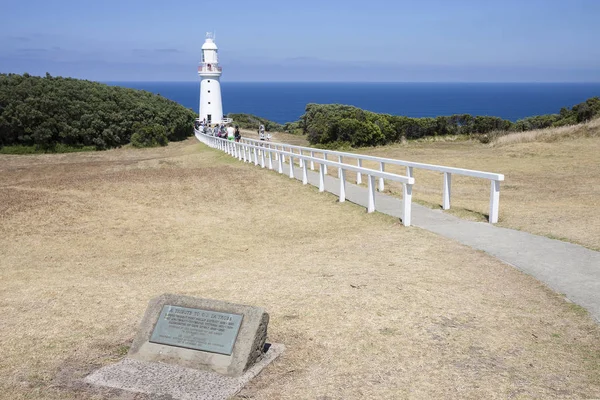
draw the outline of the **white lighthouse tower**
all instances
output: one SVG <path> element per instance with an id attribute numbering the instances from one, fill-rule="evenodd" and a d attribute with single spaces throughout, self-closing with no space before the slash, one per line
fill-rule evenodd
<path id="1" fill-rule="evenodd" d="M 214 124 L 224 122 L 230 122 L 223 119 L 223 114 L 221 92 L 219 79 L 223 70 L 218 63 L 218 49 L 214 41 L 214 37 L 212 33 L 207 33 L 205 42 L 202 47 L 202 59 L 198 69 L 198 74 L 201 78 L 200 91 L 199 120 L 204 121 L 208 124 Z"/>

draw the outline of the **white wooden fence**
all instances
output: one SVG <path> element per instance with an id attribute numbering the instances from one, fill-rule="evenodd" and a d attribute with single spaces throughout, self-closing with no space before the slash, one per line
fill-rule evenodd
<path id="1" fill-rule="evenodd" d="M 284 150 L 281 146 L 267 146 L 264 141 L 256 142 L 248 140 L 237 142 L 204 134 L 196 130 L 195 135 L 199 141 L 211 147 L 219 149 L 244 162 L 251 162 L 264 168 L 277 169 L 278 173 L 283 173 L 283 165 L 287 156 L 289 163 L 289 178 L 295 178 L 295 159 L 298 159 L 298 164 L 302 171 L 302 184 L 308 184 L 308 163 L 313 171 L 315 163 L 319 165 L 319 192 L 325 191 L 325 177 L 328 166 L 338 168 L 339 172 L 339 201 L 343 203 L 346 199 L 346 185 L 345 172 L 350 171 L 366 175 L 368 184 L 367 213 L 375 212 L 375 178 L 384 179 L 403 183 L 403 196 L 402 221 L 404 226 L 410 226 L 411 222 L 412 200 L 412 187 L 414 183 L 414 178 L 343 163 L 315 157 Z M 277 162 L 276 168 L 273 162 Z"/>
<path id="2" fill-rule="evenodd" d="M 489 223 L 498 223 L 499 207 L 500 182 L 504 180 L 504 175 L 495 173 L 414 162 L 378 157 L 352 153 L 312 148 L 279 143 L 260 141 L 246 138 L 242 138 L 241 143 L 262 146 L 272 149 L 279 149 L 293 154 L 296 150 L 295 158 L 307 153 L 312 157 L 319 159 L 327 160 L 329 156 L 338 158 L 338 163 L 345 165 L 345 170 L 349 164 L 343 162 L 348 159 L 356 159 L 357 166 L 362 168 L 362 162 L 365 160 L 378 162 L 380 172 L 384 172 L 385 164 L 394 165 L 405 166 L 407 176 L 413 178 L 413 168 L 435 171 L 443 173 L 443 184 L 442 208 L 446 210 L 450 208 L 451 200 L 451 179 L 453 174 L 457 175 L 461 175 L 490 180 Z M 384 191 L 384 176 L 379 176 L 379 191 Z M 356 183 L 362 184 L 362 173 L 357 170 Z M 312 160 L 309 167 L 314 171 L 314 163 Z M 327 164 L 325 164 L 325 174 L 327 174 Z"/>

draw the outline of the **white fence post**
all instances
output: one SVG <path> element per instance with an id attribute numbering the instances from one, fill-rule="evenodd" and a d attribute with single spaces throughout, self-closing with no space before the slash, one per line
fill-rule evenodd
<path id="1" fill-rule="evenodd" d="M 403 214 L 402 221 L 404 226 L 411 226 L 412 194 L 412 184 L 404 183 L 403 186 L 403 207 L 402 216 Z"/>
<path id="2" fill-rule="evenodd" d="M 320 163 L 319 166 L 319 192 L 324 192 L 325 188 L 324 181 L 325 169 L 325 165 Z"/>
<path id="3" fill-rule="evenodd" d="M 367 213 L 371 213 L 375 211 L 375 186 L 374 177 L 370 175 L 367 175 L 368 183 L 368 200 Z"/>
<path id="4" fill-rule="evenodd" d="M 381 176 L 379 179 L 379 191 L 382 192 L 384 191 L 384 180 Z M 384 162 L 380 162 L 380 164 L 379 168 L 381 172 L 384 172 Z"/>
<path id="5" fill-rule="evenodd" d="M 499 212 L 499 207 L 500 185 L 500 181 L 496 180 L 491 180 L 490 204 L 489 215 L 489 222 L 493 224 L 498 222 Z"/>
<path id="6" fill-rule="evenodd" d="M 302 172 L 303 170 L 302 182 L 305 186 L 308 182 L 307 167 L 306 162 L 305 160 L 302 164 Z"/>
<path id="7" fill-rule="evenodd" d="M 256 167 L 258 164 L 258 156 L 256 147 L 253 148 L 254 158 L 254 163 Z"/>
<path id="8" fill-rule="evenodd" d="M 295 178 L 294 171 L 294 160 L 293 156 L 290 155 L 289 158 L 289 177 L 291 178 Z"/>
<path id="9" fill-rule="evenodd" d="M 275 160 L 278 161 L 279 157 L 279 153 L 277 152 L 275 152 Z M 275 150 L 278 150 L 278 146 L 276 144 L 275 146 Z M 269 146 L 271 146 L 270 144 Z"/>
<path id="10" fill-rule="evenodd" d="M 341 168 L 339 168 L 340 182 L 339 198 L 339 202 L 345 202 L 346 197 L 345 186 L 345 170 Z"/>
<path id="11" fill-rule="evenodd" d="M 283 174 L 283 164 L 282 157 L 283 159 L 283 154 L 275 153 L 278 154 L 279 154 L 278 161 L 278 172 L 281 174 Z"/>
<path id="12" fill-rule="evenodd" d="M 239 161 L 242 161 L 242 146 L 239 142 L 237 143 L 236 144 L 238 156 Z"/>
<path id="13" fill-rule="evenodd" d="M 273 170 L 272 155 L 272 151 L 269 147 L 268 156 L 268 168 L 271 170 Z"/>
<path id="14" fill-rule="evenodd" d="M 266 164 L 265 159 L 265 151 L 263 147 L 260 151 L 261 155 L 261 167 L 264 168 L 265 168 Z"/>
<path id="15" fill-rule="evenodd" d="M 304 163 L 304 161 L 300 156 L 299 161 L 299 167 L 302 167 Z M 302 156 L 303 154 L 302 149 L 299 149 L 299 155 Z"/>
<path id="16" fill-rule="evenodd" d="M 338 161 L 340 164 L 343 163 L 343 156 L 339 155 L 338 157 Z M 341 168 L 338 168 L 338 178 L 341 178 Z"/>
<path id="17" fill-rule="evenodd" d="M 327 165 L 326 164 L 322 164 L 324 165 L 324 174 L 327 175 L 328 173 Z M 329 159 L 327 157 L 327 153 L 323 153 L 324 160 L 325 160 Z"/>
<path id="18" fill-rule="evenodd" d="M 362 174 L 359 172 L 357 172 L 356 175 L 356 183 L 357 185 L 362 183 Z M 362 167 L 362 159 L 358 158 L 357 160 L 358 164 L 358 167 Z"/>
<path id="19" fill-rule="evenodd" d="M 451 203 L 450 199 L 451 195 L 451 173 L 445 172 L 444 171 L 443 178 L 443 195 L 442 208 L 445 210 L 450 209 L 450 205 Z"/>
<path id="20" fill-rule="evenodd" d="M 282 161 L 285 163 L 285 155 L 283 154 L 281 154 Z M 282 144 L 281 149 L 282 152 L 285 151 L 285 148 Z"/>
<path id="21" fill-rule="evenodd" d="M 413 167 L 409 166 L 407 166 L 406 169 L 407 176 L 411 178 L 414 177 L 413 174 Z"/>
<path id="22" fill-rule="evenodd" d="M 314 160 L 311 159 L 310 164 L 310 168 L 313 172 L 315 168 L 314 167 Z M 311 151 L 310 154 L 311 157 L 314 158 L 314 151 Z"/>

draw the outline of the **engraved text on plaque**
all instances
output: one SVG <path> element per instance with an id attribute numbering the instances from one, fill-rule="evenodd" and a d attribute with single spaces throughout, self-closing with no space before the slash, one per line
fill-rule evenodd
<path id="1" fill-rule="evenodd" d="M 242 321 L 243 315 L 168 305 L 164 305 L 150 339 L 150 342 L 221 354 L 231 355 Z"/>

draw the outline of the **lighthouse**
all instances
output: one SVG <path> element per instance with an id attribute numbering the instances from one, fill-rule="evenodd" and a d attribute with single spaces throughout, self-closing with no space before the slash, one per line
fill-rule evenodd
<path id="1" fill-rule="evenodd" d="M 218 49 L 214 41 L 214 37 L 212 33 L 207 33 L 205 41 L 202 47 L 202 51 L 201 62 L 198 68 L 198 74 L 201 80 L 200 87 L 199 120 L 204 121 L 209 124 L 215 124 L 223 122 L 230 122 L 229 119 L 223 119 L 223 114 L 220 82 L 219 80 L 223 69 L 218 65 Z"/>

